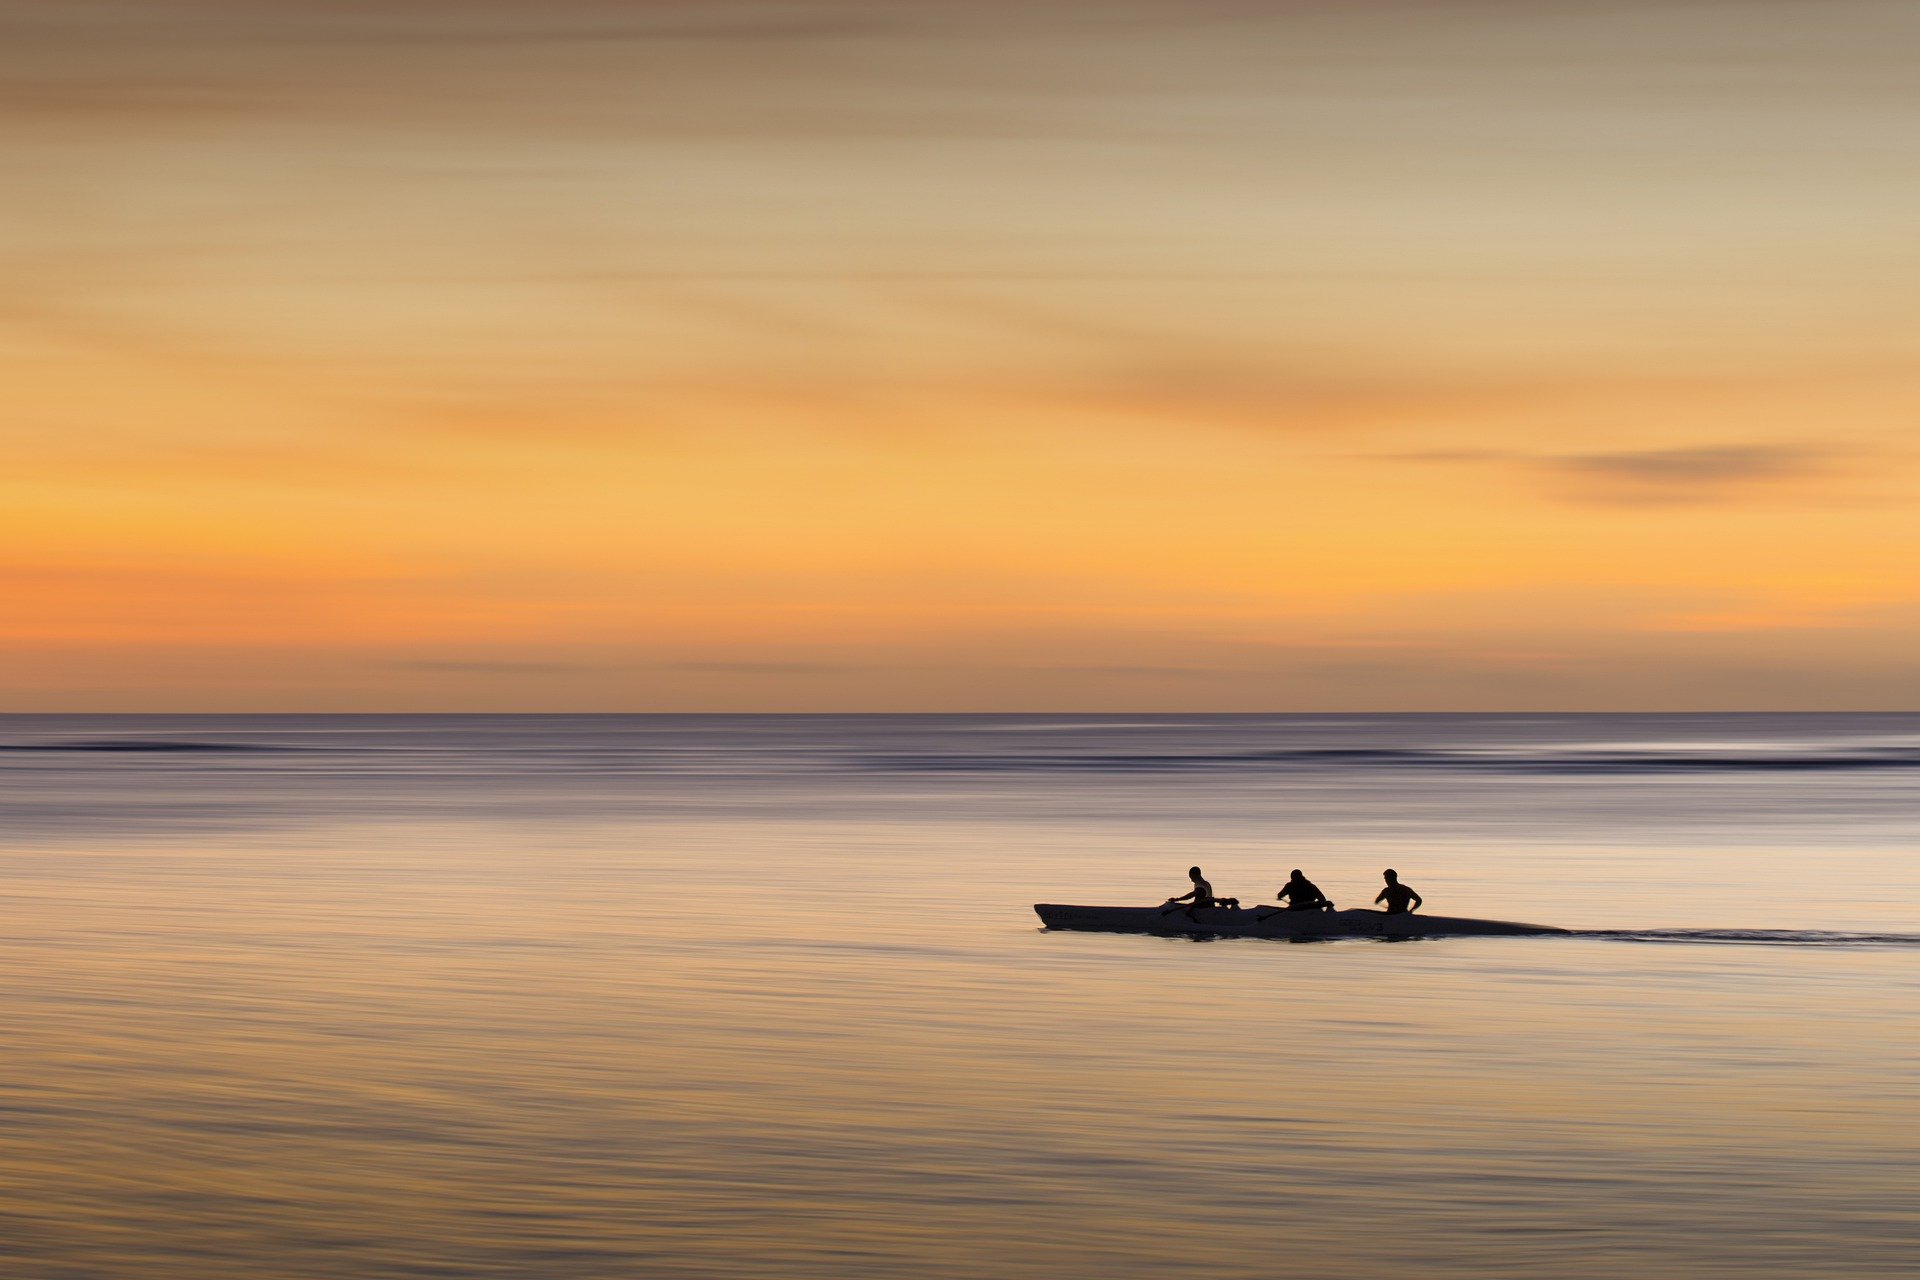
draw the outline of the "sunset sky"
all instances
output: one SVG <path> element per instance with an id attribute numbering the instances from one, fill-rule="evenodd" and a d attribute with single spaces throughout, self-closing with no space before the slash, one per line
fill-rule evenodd
<path id="1" fill-rule="evenodd" d="M 0 476 L 0 710 L 1275 710 L 1920 708 L 1920 6 L 1843 0 L 203 0 L 0 0 L 0 367 L 7 391 Z"/>

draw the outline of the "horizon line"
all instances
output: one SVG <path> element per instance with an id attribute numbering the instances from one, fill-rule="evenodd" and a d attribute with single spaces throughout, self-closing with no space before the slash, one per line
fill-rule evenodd
<path id="1" fill-rule="evenodd" d="M 0 710 L 0 717 L 167 716 L 183 717 L 306 716 L 368 717 L 375 716 L 452 717 L 745 717 L 832 718 L 873 717 L 1008 717 L 1105 718 L 1124 716 L 1145 719 L 1188 717 L 1259 717 L 1506 716 L 1511 717 L 1576 716 L 1727 716 L 1920 715 L 1920 708 L 1718 709 L 1689 708 L 1588 710 L 1573 709 L 1335 710 L 1258 710 L 1218 711 L 1048 710 L 1034 710 L 756 711 L 682 710 L 678 711 L 642 710 L 588 711 L 570 710 L 257 710 L 235 711 L 197 710 Z"/>

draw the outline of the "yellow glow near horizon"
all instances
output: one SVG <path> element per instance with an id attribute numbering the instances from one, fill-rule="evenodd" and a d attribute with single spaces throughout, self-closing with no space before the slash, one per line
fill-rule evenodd
<path id="1" fill-rule="evenodd" d="M 18 195 L 1 214 L 0 364 L 9 385 L 0 706 L 22 709 L 1279 709 L 1912 707 L 1918 683 L 1913 342 L 1920 95 L 1894 51 L 1920 34 L 1908 9 L 1879 3 L 1551 7 L 1398 4 L 1223 6 L 1108 0 L 1040 7 L 910 0 L 345 4 L 228 0 L 0 4 L 8 84 L 0 140 Z"/>

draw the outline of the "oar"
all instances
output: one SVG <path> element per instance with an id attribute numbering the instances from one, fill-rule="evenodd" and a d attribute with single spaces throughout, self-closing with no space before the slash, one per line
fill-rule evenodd
<path id="1" fill-rule="evenodd" d="M 1257 918 L 1253 923 L 1262 923 L 1276 915 L 1292 913 L 1293 908 L 1267 906 L 1263 904 L 1258 910 L 1266 910 L 1268 915 Z M 1316 907 L 1323 911 L 1333 911 L 1337 909 L 1331 899 L 1323 899 Z"/>
<path id="2" fill-rule="evenodd" d="M 1178 904 L 1163 909 L 1160 914 L 1164 917 L 1176 911 L 1182 911 L 1190 921 L 1197 924 L 1197 918 L 1194 913 L 1202 904 L 1197 902 L 1186 904 Z M 1216 906 L 1220 900 L 1216 899 L 1204 905 L 1211 907 Z"/>

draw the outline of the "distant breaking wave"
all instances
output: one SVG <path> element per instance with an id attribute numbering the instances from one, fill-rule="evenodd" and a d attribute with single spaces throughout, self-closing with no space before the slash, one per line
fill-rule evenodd
<path id="1" fill-rule="evenodd" d="M 868 766 L 876 770 L 939 773 L 1127 772 L 1178 772 L 1220 770 L 1268 770 L 1361 769 L 1457 771 L 1479 773 L 1581 775 L 1684 774 L 1716 772 L 1806 772 L 1920 769 L 1920 748 L 1892 748 L 1821 752 L 1755 750 L 1751 752 L 1623 751 L 1567 749 L 1524 752 L 1486 750 L 1313 748 L 1234 752 L 1156 753 L 956 754 L 868 757 Z"/>
<path id="2" fill-rule="evenodd" d="M 749 741 L 667 746 L 656 741 L 580 743 L 556 741 L 449 742 L 276 742 L 190 738 L 97 737 L 0 742 L 0 755 L 252 756 L 296 754 L 312 768 L 422 768 L 487 772 L 547 771 L 686 774 L 837 773 L 948 775 L 1088 775 L 1426 772 L 1484 775 L 1603 776 L 1818 773 L 1920 769 L 1920 744 L 1836 745 L 1822 750 L 1798 743 L 1656 747 L 1514 745 L 1409 748 L 1346 746 L 1176 750 L 1169 744 L 1156 750 L 1091 749 L 1060 743 L 1055 749 L 939 750 L 943 743 L 921 741 L 909 749 L 848 750 L 844 744 L 827 741 L 769 747 Z"/>
<path id="3" fill-rule="evenodd" d="M 60 741 L 33 743 L 0 743 L 0 752 L 182 753 L 187 752 L 258 752 L 291 749 L 260 744 L 182 740 L 130 739 L 100 739 L 94 740 Z"/>

